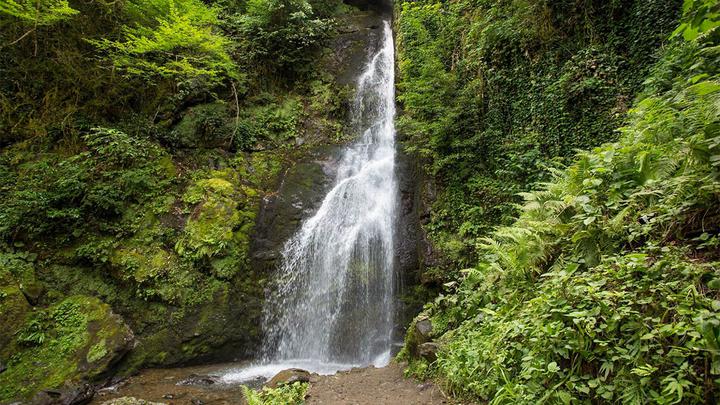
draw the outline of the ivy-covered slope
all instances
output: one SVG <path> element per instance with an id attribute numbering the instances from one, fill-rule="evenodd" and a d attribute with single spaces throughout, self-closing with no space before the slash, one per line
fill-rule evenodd
<path id="1" fill-rule="evenodd" d="M 568 166 L 550 171 L 548 180 L 524 194 L 519 216 L 511 225 L 500 227 L 477 242 L 479 261 L 461 272 L 457 283 L 451 282 L 433 304 L 427 305 L 408 335 L 403 356 L 412 360 L 410 372 L 437 377 L 455 394 L 493 403 L 716 403 L 720 397 L 720 80 L 720 30 L 720 7 L 716 1 L 686 0 L 684 20 L 662 52 L 662 58 L 649 69 L 640 92 L 617 132 L 603 129 L 599 140 L 617 137 L 617 141 L 575 154 Z M 434 356 L 421 344 L 430 338 L 440 347 Z M 493 40 L 487 25 L 479 43 Z M 575 87 L 599 80 L 575 80 L 568 84 Z M 447 215 L 462 215 L 460 209 Z M 579 132 L 578 138 L 593 132 Z"/>
<path id="2" fill-rule="evenodd" d="M 436 284 L 452 279 L 453 267 L 471 265 L 476 259 L 474 246 L 477 238 L 485 236 L 495 225 L 508 225 L 517 214 L 518 193 L 529 190 L 534 183 L 550 180 L 548 168 L 568 162 L 577 149 L 584 149 L 617 139 L 615 129 L 625 121 L 625 114 L 668 34 L 675 28 L 680 9 L 679 0 L 623 1 L 466 0 L 440 1 L 396 1 L 396 24 L 398 48 L 398 99 L 403 111 L 398 120 L 398 130 L 405 139 L 404 146 L 424 161 L 432 178 L 426 194 L 435 194 L 426 231 L 441 256 L 428 258 L 428 266 L 437 270 L 427 272 L 425 279 Z"/>
<path id="3" fill-rule="evenodd" d="M 211 359 L 227 360 L 250 355 L 257 346 L 266 272 L 248 257 L 262 198 L 276 191 L 280 174 L 314 147 L 344 140 L 345 110 L 352 90 L 347 84 L 347 52 L 363 52 L 365 42 L 335 29 L 344 24 L 360 32 L 368 27 L 372 14 L 334 0 L 254 0 L 201 2 L 197 0 L 137 0 L 92 3 L 70 0 L 1 0 L 0 9 L 0 273 L 0 402 L 31 398 L 39 389 L 81 386 L 113 373 L 128 373 L 140 367 L 178 364 Z"/>

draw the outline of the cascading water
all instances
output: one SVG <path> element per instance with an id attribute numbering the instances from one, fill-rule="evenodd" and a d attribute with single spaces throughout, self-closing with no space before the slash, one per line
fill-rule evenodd
<path id="1" fill-rule="evenodd" d="M 395 306 L 394 301 L 396 278 L 393 267 L 393 244 L 397 191 L 394 167 L 395 161 L 394 47 L 390 23 L 385 21 L 382 47 L 374 54 L 358 81 L 357 93 L 353 106 L 353 124 L 360 135 L 359 140 L 345 149 L 339 164 L 335 185 L 325 197 L 317 213 L 302 224 L 301 228 L 285 245 L 282 264 L 274 291 L 267 299 L 264 323 L 266 338 L 262 364 L 225 375 L 225 380 L 238 381 L 262 375 L 269 376 L 284 368 L 297 367 L 320 373 L 333 373 L 339 370 L 368 365 L 385 366 L 389 361 L 393 335 Z"/>

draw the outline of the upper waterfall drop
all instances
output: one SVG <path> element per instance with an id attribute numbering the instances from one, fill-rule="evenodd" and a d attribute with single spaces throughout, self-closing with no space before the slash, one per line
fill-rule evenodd
<path id="1" fill-rule="evenodd" d="M 304 221 L 295 235 L 285 244 L 282 261 L 273 291 L 266 301 L 264 324 L 266 335 L 261 366 L 226 376 L 226 380 L 239 380 L 256 375 L 269 375 L 284 368 L 297 367 L 320 373 L 333 373 L 339 370 L 368 365 L 383 366 L 389 362 L 393 339 L 396 286 L 397 279 L 394 268 L 394 234 L 398 191 L 395 175 L 395 133 L 394 44 L 390 22 L 384 21 L 382 42 L 358 79 L 356 96 L 352 108 L 352 125 L 360 137 L 342 151 L 334 184 L 315 215 Z"/>

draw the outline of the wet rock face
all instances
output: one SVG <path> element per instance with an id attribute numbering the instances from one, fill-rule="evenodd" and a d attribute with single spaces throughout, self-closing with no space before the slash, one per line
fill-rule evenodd
<path id="1" fill-rule="evenodd" d="M 354 12 L 338 18 L 338 34 L 333 40 L 331 47 L 334 51 L 324 61 L 325 67 L 335 78 L 338 85 L 354 85 L 367 62 L 368 56 L 374 52 L 382 41 L 382 14 L 374 7 L 358 6 L 362 11 Z M 355 3 L 368 3 L 359 1 Z M 358 5 L 352 2 L 348 4 Z"/>
<path id="2" fill-rule="evenodd" d="M 395 267 L 401 279 L 401 295 L 410 287 L 419 283 L 423 242 L 420 218 L 421 214 L 420 190 L 421 176 L 417 162 L 409 156 L 402 152 L 402 146 L 398 146 L 396 158 L 396 173 L 398 181 L 399 195 L 399 207 L 395 233 Z M 403 327 L 409 323 L 416 314 L 419 309 L 407 306 L 399 309 L 399 326 Z"/>
<path id="3" fill-rule="evenodd" d="M 251 262 L 254 270 L 264 273 L 272 273 L 280 263 L 285 242 L 300 228 L 301 221 L 311 216 L 319 207 L 325 195 L 332 185 L 339 156 L 339 147 L 331 146 L 323 146 L 316 148 L 303 157 L 284 168 L 280 180 L 277 192 L 265 197 L 262 202 L 250 248 Z"/>

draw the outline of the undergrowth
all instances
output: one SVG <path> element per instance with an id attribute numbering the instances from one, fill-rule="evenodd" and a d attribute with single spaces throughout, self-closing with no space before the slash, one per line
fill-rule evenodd
<path id="1" fill-rule="evenodd" d="M 307 383 L 295 382 L 297 383 L 281 385 L 277 388 L 264 387 L 260 390 L 256 391 L 245 386 L 242 387 L 244 395 L 248 405 L 301 405 L 305 403 L 305 396 L 309 386 Z"/>
<path id="2" fill-rule="evenodd" d="M 403 110 L 398 119 L 398 132 L 404 137 L 403 146 L 423 161 L 434 182 L 435 194 L 425 229 L 439 255 L 428 262 L 431 267 L 424 278 L 438 285 L 453 280 L 457 275 L 455 268 L 472 265 L 477 259 L 476 241 L 500 225 L 509 225 L 517 215 L 518 193 L 528 191 L 537 183 L 551 180 L 549 169 L 568 163 L 578 149 L 587 149 L 618 138 L 614 129 L 623 124 L 625 114 L 656 56 L 658 49 L 677 22 L 680 4 L 674 0 L 633 1 L 575 0 L 550 1 L 540 0 L 422 1 L 397 1 L 398 98 Z"/>
<path id="3" fill-rule="evenodd" d="M 424 309 L 433 326 L 433 335 L 441 345 L 436 362 L 416 361 L 409 370 L 420 375 L 434 375 L 455 394 L 494 403 L 715 403 L 720 396 L 720 208 L 720 98 L 718 10 L 715 2 L 685 1 L 685 15 L 701 12 L 676 31 L 686 40 L 674 39 L 647 79 L 640 98 L 628 115 L 627 124 L 619 129 L 619 141 L 578 153 L 568 168 L 552 170 L 552 177 L 534 191 L 524 193 L 519 218 L 510 226 L 501 227 L 478 242 L 479 263 L 462 271 L 461 281 Z"/>

